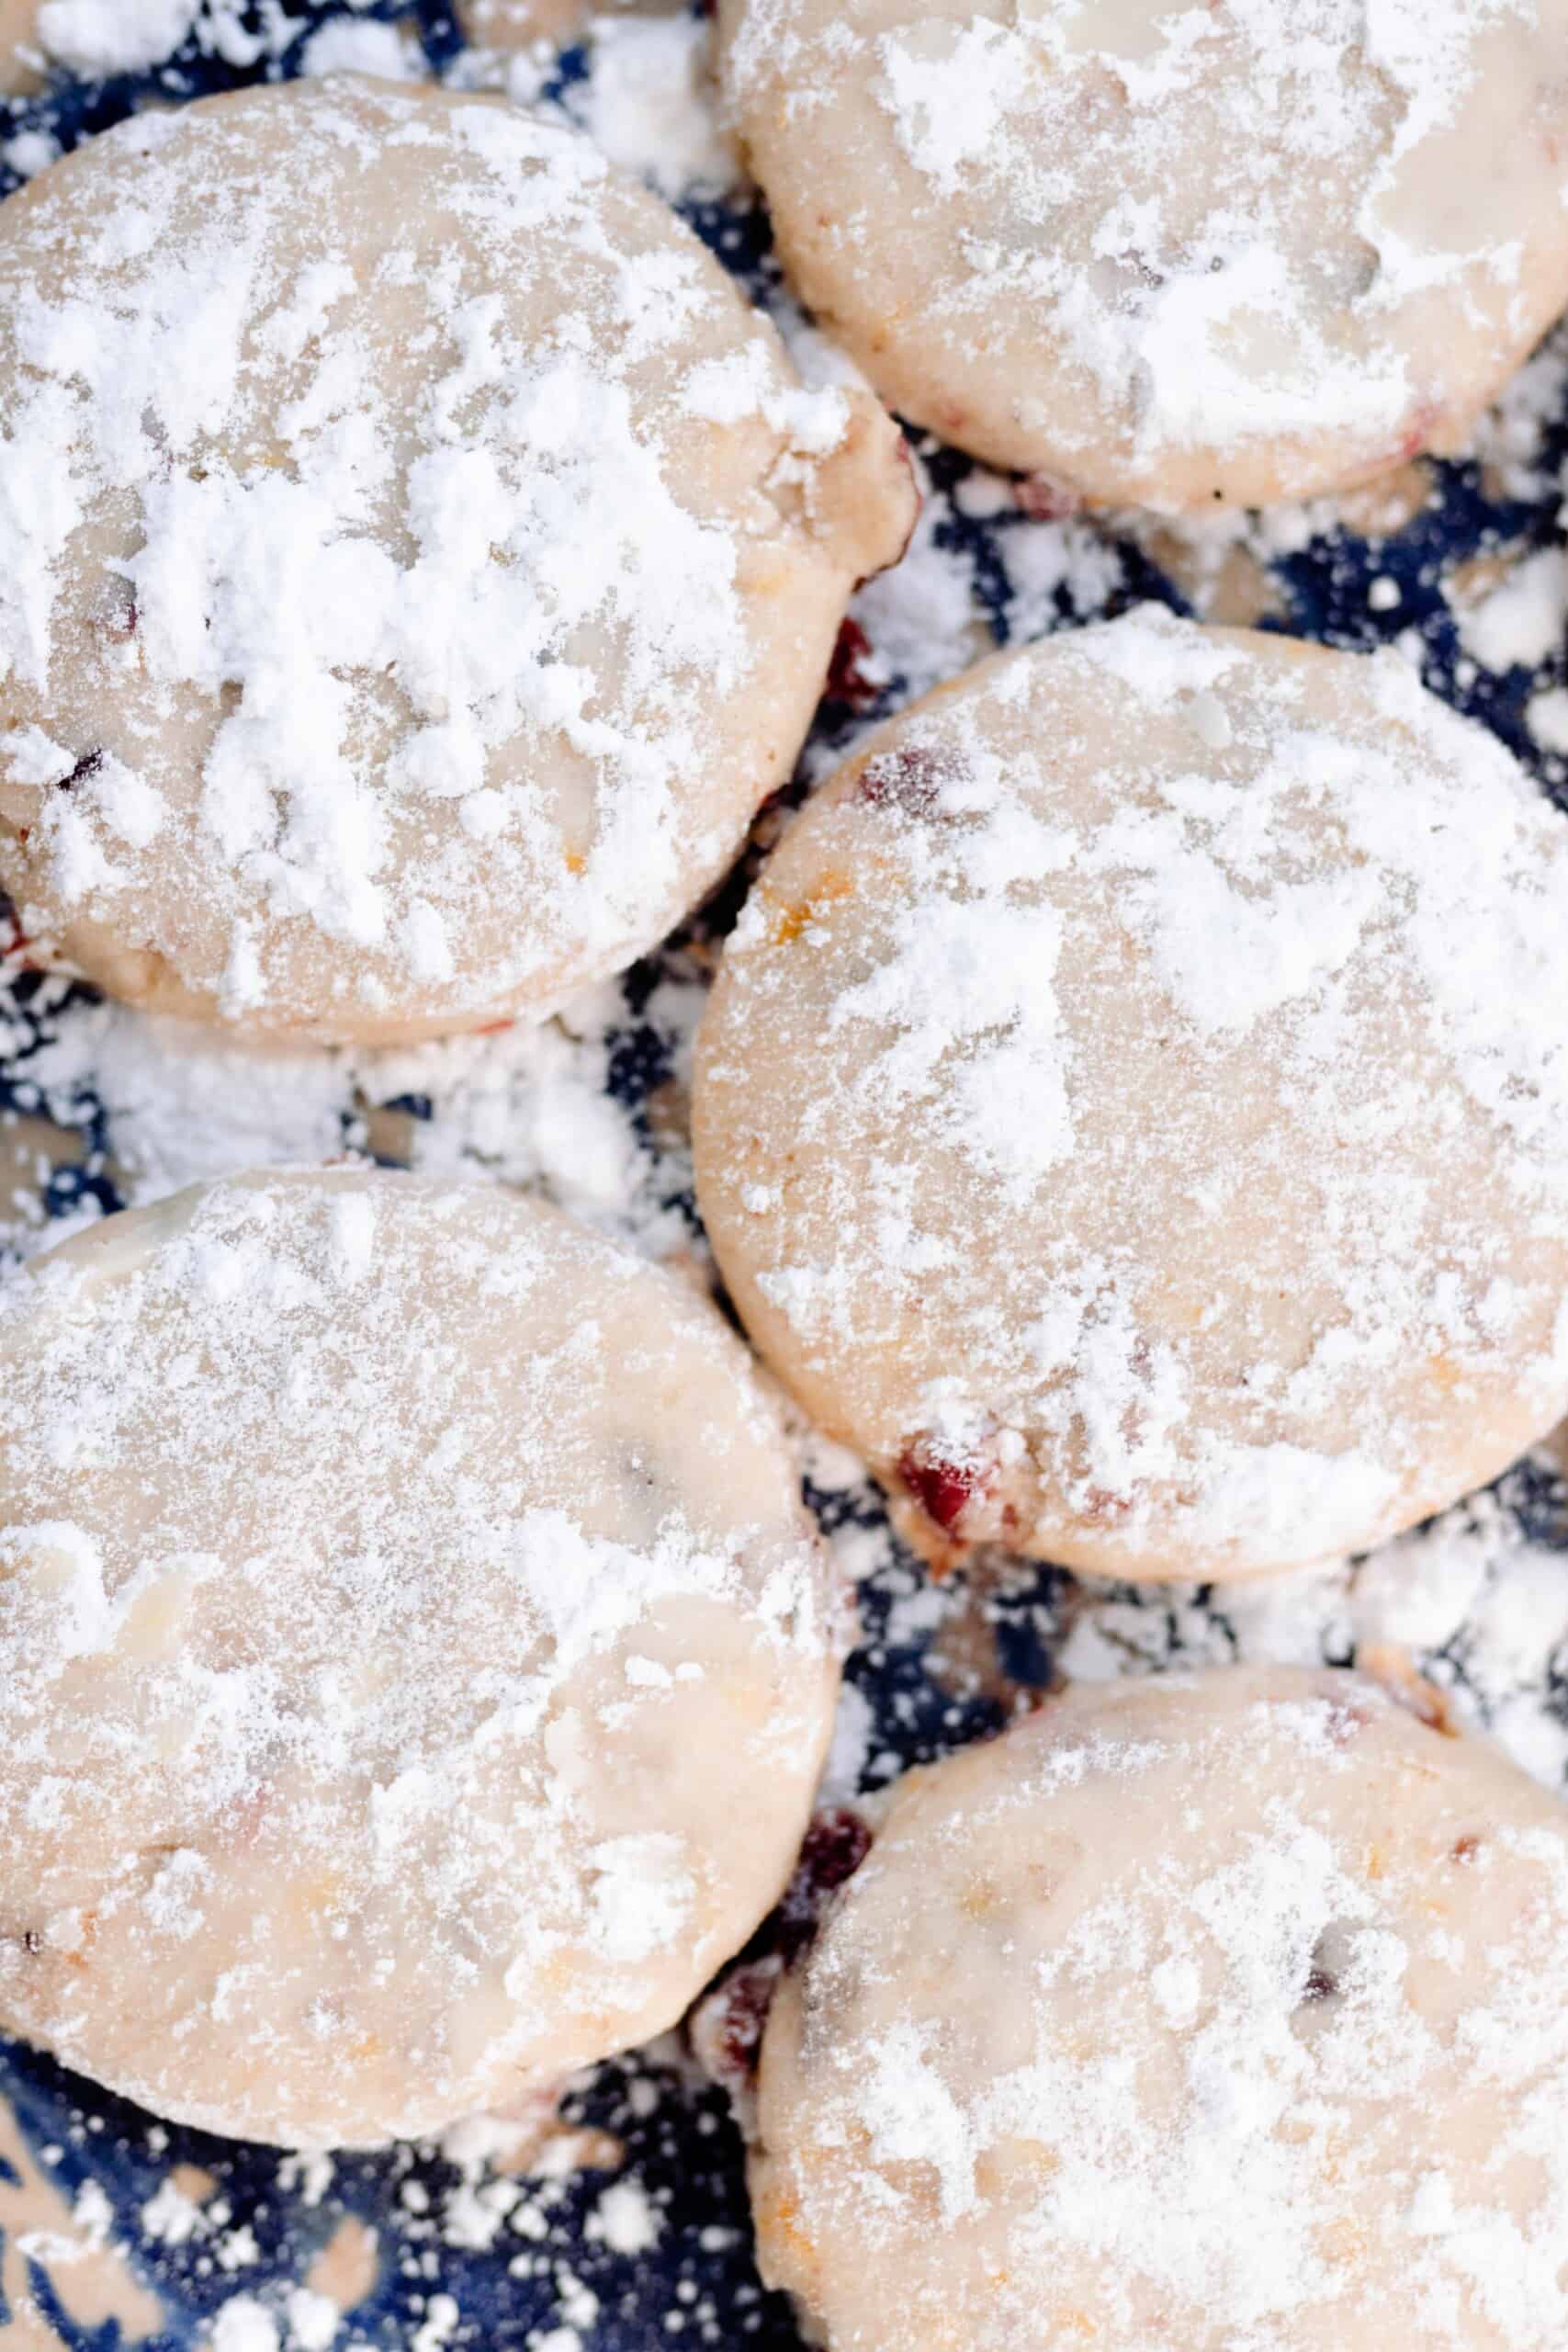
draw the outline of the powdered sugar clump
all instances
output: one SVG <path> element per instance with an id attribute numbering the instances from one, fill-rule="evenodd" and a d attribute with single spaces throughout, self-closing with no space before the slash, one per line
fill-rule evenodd
<path id="1" fill-rule="evenodd" d="M 392 81 L 419 79 L 425 70 L 423 56 L 412 36 L 382 20 L 338 18 L 321 27 L 307 42 L 302 59 L 302 72 L 314 76 L 338 72 L 354 72 Z"/>
<path id="2" fill-rule="evenodd" d="M 201 0 L 43 0 L 37 16 L 37 36 L 51 57 L 73 72 L 91 78 L 141 70 L 165 59 L 189 32 L 200 11 Z"/>
<path id="3" fill-rule="evenodd" d="M 590 46 L 585 78 L 564 93 L 565 107 L 613 162 L 637 174 L 670 198 L 724 191 L 736 179 L 735 163 L 719 132 L 716 106 L 708 82 L 712 28 L 700 17 L 684 15 L 663 17 L 600 16 L 587 28 Z"/>
<path id="4" fill-rule="evenodd" d="M 215 1035 L 205 1025 L 152 1017 L 77 997 L 46 1016 L 24 1066 L 30 1102 L 67 1136 L 85 1120 L 104 1125 L 100 1152 L 130 1205 L 155 1201 L 186 1185 L 248 1167 L 329 1161 L 348 1149 L 451 1179 L 483 1177 L 536 1191 L 655 1257 L 692 1249 L 694 1229 L 685 1209 L 691 1159 L 680 1111 L 691 1039 L 704 995 L 696 978 L 673 963 L 634 1023 L 617 989 L 592 991 L 538 1027 L 518 1025 L 410 1048 L 261 1050 Z M 619 1102 L 610 1090 L 615 1057 L 635 1036 L 638 1052 L 667 1063 L 670 1105 L 655 1125 L 646 1104 Z M 23 1255 L 62 1237 L 59 1223 L 42 1227 L 25 1195 L 15 1216 L 0 1199 L 0 1241 Z"/>

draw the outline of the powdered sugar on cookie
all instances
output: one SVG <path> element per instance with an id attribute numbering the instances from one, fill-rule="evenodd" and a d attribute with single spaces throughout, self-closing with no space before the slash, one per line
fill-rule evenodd
<path id="1" fill-rule="evenodd" d="M 1393 656 L 1367 662 L 1238 632 L 1204 632 L 1151 609 L 989 663 L 880 732 L 785 837 L 737 930 L 698 1047 L 697 1172 L 709 1233 L 752 1335 L 819 1419 L 921 1500 L 928 1542 L 996 1540 L 1104 1573 L 1230 1574 L 1329 1555 L 1409 1523 L 1501 1468 L 1568 1405 L 1568 829 L 1495 743 L 1438 706 Z"/>
<path id="2" fill-rule="evenodd" d="M 911 17 L 892 0 L 732 0 L 723 9 L 732 104 L 802 294 L 829 316 L 895 404 L 978 456 L 1059 475 L 1091 494 L 1166 506 L 1304 495 L 1393 463 L 1415 448 L 1449 444 L 1560 309 L 1568 287 L 1568 191 L 1560 61 L 1568 18 L 1560 0 L 1314 1 L 1284 14 L 1269 0 L 1196 6 L 1033 0 L 1025 7 Z"/>
<path id="3" fill-rule="evenodd" d="M 1568 2182 L 1568 2039 L 1555 1990 L 1568 1955 L 1568 1848 L 1559 1805 L 1492 1754 L 1417 1725 L 1370 1684 L 1342 1674 L 1243 1669 L 1067 1698 L 1000 1742 L 917 1775 L 893 1796 L 866 1859 L 774 2006 L 763 2049 L 753 2189 L 765 2277 L 794 2290 L 828 2341 L 911 2352 L 945 2341 L 998 2352 L 1029 2340 L 1115 2344 L 1119 2352 L 1252 2346 L 1269 2352 L 1371 2352 L 1407 2334 L 1443 2352 L 1550 2352 L 1568 2327 L 1562 2199 Z"/>
<path id="4" fill-rule="evenodd" d="M 898 549 L 913 507 L 892 429 L 860 395 L 803 392 L 773 337 L 670 214 L 613 174 L 588 141 L 496 101 L 338 81 L 221 100 L 122 126 L 7 205 L 0 247 L 0 376 L 8 381 L 0 508 L 0 794 L 6 877 L 28 925 L 122 995 L 278 1030 L 374 1036 L 477 1024 L 623 965 L 661 934 L 729 858 L 759 798 L 788 772 L 852 580 Z"/>
<path id="5" fill-rule="evenodd" d="M 0 2010 L 8 2025 L 157 2111 L 238 2135 L 325 2145 L 413 2135 L 553 2084 L 575 2066 L 664 2029 L 770 1906 L 791 1866 L 831 1718 L 839 1628 L 826 1561 L 798 1502 L 793 1458 L 734 1339 L 686 1288 L 549 1211 L 499 1193 L 348 1170 L 230 1180 L 104 1225 L 35 1264 L 0 1301 L 9 1373 L 0 1410 L 0 1672 L 9 1731 L 0 1804 L 8 1863 L 0 1915 Z"/>

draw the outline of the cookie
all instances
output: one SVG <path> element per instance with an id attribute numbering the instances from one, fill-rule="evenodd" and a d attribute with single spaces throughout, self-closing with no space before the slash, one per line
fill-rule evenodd
<path id="1" fill-rule="evenodd" d="M 840 1630 L 829 1566 L 800 1502 L 794 1454 L 738 1340 L 684 1284 L 545 1206 L 495 1190 L 349 1169 L 241 1175 L 107 1220 L 34 1261 L 0 1299 L 0 1668 L 7 1730 L 0 1768 L 0 2023 L 156 2113 L 222 2133 L 295 2145 L 370 2144 L 550 2095 L 570 2070 L 666 2029 L 774 1902 L 794 1861 L 832 1719 Z"/>
<path id="2" fill-rule="evenodd" d="M 1369 1681 L 1341 1672 L 1239 1668 L 1074 1691 L 994 1742 L 912 1774 L 896 1790 L 864 1860 L 774 1998 L 762 2045 L 751 2185 L 764 2278 L 795 2295 L 828 2352 L 996 2352 L 1071 2345 L 1087 2352 L 1375 2352 L 1404 2341 L 1438 2352 L 1551 2352 L 1568 2337 L 1568 2042 L 1560 1992 L 1568 1958 L 1568 1815 L 1496 1753 L 1420 1724 Z"/>
<path id="3" fill-rule="evenodd" d="M 768 864 L 729 945 L 698 1041 L 694 1121 L 699 1199 L 722 1270 L 752 1339 L 812 1414 L 904 1497 L 910 1536 L 937 1559 L 990 1542 L 1110 1577 L 1221 1578 L 1333 1556 L 1404 1528 L 1493 1476 L 1563 1415 L 1568 1395 L 1568 825 L 1494 739 L 1438 705 L 1394 654 L 1360 658 L 1247 631 L 1206 631 L 1152 607 L 986 662 L 879 731 L 806 809 Z"/>
<path id="4" fill-rule="evenodd" d="M 395 1040 L 539 1013 L 653 945 L 725 870 L 761 798 L 787 775 L 813 709 L 852 584 L 901 548 L 916 500 L 899 435 L 867 394 L 803 390 L 775 337 L 685 227 L 576 133 L 493 98 L 342 78 L 247 91 L 130 120 L 50 168 L 0 210 L 0 876 L 30 938 L 122 999 L 271 1035 Z"/>
<path id="5" fill-rule="evenodd" d="M 1014 9 L 949 8 L 915 15 L 886 0 L 718 0 L 730 107 L 796 291 L 901 413 L 994 465 L 1043 473 L 1087 499 L 1168 509 L 1305 497 L 1365 480 L 1424 449 L 1450 450 L 1568 300 L 1568 0 L 1402 0 L 1370 13 L 1358 0 L 1166 8 L 1149 0 L 1036 0 Z"/>

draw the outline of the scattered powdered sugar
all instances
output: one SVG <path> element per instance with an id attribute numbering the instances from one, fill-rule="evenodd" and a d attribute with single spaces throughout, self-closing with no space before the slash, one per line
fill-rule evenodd
<path id="1" fill-rule="evenodd" d="M 611 2245 L 616 2252 L 631 2255 L 646 2252 L 657 2243 L 660 2228 L 660 2215 L 639 2185 L 634 2179 L 613 2182 L 601 2197 L 587 2226 L 589 2236 Z"/>
<path id="2" fill-rule="evenodd" d="M 1511 667 L 1535 668 L 1568 642 L 1568 549 L 1545 548 L 1519 563 L 1481 602 L 1459 616 L 1459 637 L 1465 650 L 1493 672 L 1505 673 Z"/>
<path id="3" fill-rule="evenodd" d="M 959 673 L 989 647 L 977 612 L 973 561 L 943 530 L 941 505 L 927 494 L 908 550 L 899 565 L 860 587 L 851 612 L 874 648 L 883 677 L 898 676 L 908 694 L 918 694 Z"/>
<path id="4" fill-rule="evenodd" d="M 101 1154 L 129 1205 L 153 1202 L 186 1185 L 246 1168 L 327 1161 L 354 1149 L 437 1177 L 491 1180 L 536 1192 L 656 1258 L 689 1250 L 695 1237 L 686 1208 L 691 1153 L 678 1114 L 692 1035 L 705 998 L 702 985 L 674 959 L 633 1023 L 618 989 L 598 989 L 576 1000 L 547 1023 L 403 1048 L 256 1048 L 198 1025 L 74 996 L 47 1017 L 24 1067 L 35 1111 L 67 1134 L 86 1116 L 105 1125 Z M 668 1060 L 669 1120 L 656 1128 L 648 1103 L 637 1116 L 610 1091 L 615 1057 L 630 1036 Z M 40 1226 L 25 1193 L 15 1214 L 0 1214 L 0 1243 L 24 1255 L 62 1238 L 62 1225 Z"/>
<path id="5" fill-rule="evenodd" d="M 1567 1424 L 1555 1443 L 1525 1458 L 1496 1489 L 1483 1489 L 1426 1524 L 1364 1556 L 1223 1589 L 1169 1589 L 1156 1609 L 1128 1589 L 1090 1579 L 1071 1585 L 1041 1610 L 1041 1634 L 1060 1670 L 1075 1682 L 1234 1661 L 1343 1665 L 1357 1657 L 1399 1680 L 1414 1669 L 1466 1728 L 1494 1737 L 1522 1769 L 1549 1787 L 1568 1794 L 1568 1714 L 1562 1706 L 1561 1675 L 1568 1645 L 1568 1580 L 1561 1548 L 1568 1532 Z M 987 1610 L 984 1589 L 965 1604 Z"/>
<path id="6" fill-rule="evenodd" d="M 1475 450 L 1506 496 L 1522 500 L 1540 500 L 1557 485 L 1541 463 L 1553 423 L 1562 416 L 1568 390 L 1568 323 L 1560 323 L 1502 390 L 1495 402 L 1477 421 L 1474 440 Z"/>
<path id="7" fill-rule="evenodd" d="M 74 73 L 92 78 L 143 69 L 165 59 L 187 35 L 200 12 L 201 0 L 43 0 L 37 16 L 36 35 L 50 57 Z"/>
<path id="8" fill-rule="evenodd" d="M 85 1087 L 103 1109 L 130 1204 L 158 1200 L 185 1186 L 253 1166 L 323 1162 L 340 1155 L 354 1104 L 353 1080 L 341 1057 L 322 1050 L 265 1055 L 194 1023 L 154 1019 L 111 1003 L 75 1000 L 28 1065 L 41 1109 L 66 1126 Z M 46 1245 L 59 1235 L 46 1231 L 32 1237 L 35 1245 Z"/>
<path id="9" fill-rule="evenodd" d="M 282 2337 L 273 2314 L 262 2304 L 250 2296 L 242 2295 L 229 2299 L 215 2315 L 212 2327 L 211 2352 L 279 2352 Z"/>
<path id="10" fill-rule="evenodd" d="M 300 69 L 307 75 L 322 75 L 336 72 L 354 72 L 392 81 L 418 79 L 425 73 L 423 56 L 415 40 L 394 24 L 377 19 L 335 18 L 321 26 L 306 43 Z"/>
<path id="11" fill-rule="evenodd" d="M 588 53 L 584 79 L 565 91 L 562 102 L 612 162 L 636 174 L 670 198 L 723 192 L 737 178 L 735 162 L 721 136 L 709 80 L 711 27 L 698 16 L 598 16 L 587 27 Z"/>

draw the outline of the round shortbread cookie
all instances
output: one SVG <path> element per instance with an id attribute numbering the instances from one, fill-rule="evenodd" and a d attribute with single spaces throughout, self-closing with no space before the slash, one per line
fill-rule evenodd
<path id="1" fill-rule="evenodd" d="M 1568 1813 L 1496 1753 L 1426 1728 L 1365 1679 L 1340 1672 L 1234 1668 L 1197 1678 L 1078 1689 L 997 1741 L 910 1775 L 895 1792 L 865 1859 L 774 2000 L 762 2045 L 751 2188 L 764 2277 L 795 2295 L 835 2352 L 1557 2352 L 1568 2332 Z"/>
<path id="2" fill-rule="evenodd" d="M 127 122 L 40 175 L 0 213 L 0 870 L 28 933 L 125 999 L 278 1033 L 398 1039 L 539 1012 L 650 947 L 720 875 L 804 737 L 853 582 L 898 553 L 916 499 L 897 431 L 865 393 L 803 390 L 776 337 L 682 223 L 575 133 L 494 98 L 338 78 L 251 91 Z"/>
<path id="3" fill-rule="evenodd" d="M 1303 497 L 1367 478 L 1424 448 L 1450 448 L 1568 300 L 1568 0 L 1234 1 L 1171 7 L 1162 0 L 1032 0 L 1019 6 L 951 5 L 915 15 L 891 0 L 718 0 L 730 107 L 798 293 L 902 413 L 993 464 L 1043 472 L 1089 498 L 1167 508 Z"/>
<path id="4" fill-rule="evenodd" d="M 112 1219 L 36 1261 L 0 1300 L 0 1681 L 6 1718 L 0 1768 L 0 2021 L 153 2110 L 212 2131 L 293 2144 L 362 2144 L 427 2132 L 479 2108 L 514 2109 L 578 2066 L 667 2028 L 774 1902 L 794 1861 L 831 1723 L 841 1630 L 830 1566 L 801 1504 L 793 1452 L 738 1340 L 687 1286 L 554 1211 L 502 1191 L 351 1170 L 243 1175 Z"/>
<path id="5" fill-rule="evenodd" d="M 1366 659 L 1247 631 L 1209 631 L 1151 608 L 987 662 L 876 733 L 785 834 L 732 937 L 699 1039 L 694 1117 L 699 1198 L 719 1261 L 752 1339 L 816 1418 L 920 1506 L 905 1516 L 932 1555 L 986 1540 L 1110 1576 L 1224 1577 L 1322 1558 L 1392 1534 L 1495 1474 L 1568 1408 L 1568 826 L 1495 740 L 1442 707 L 1393 654 Z"/>

